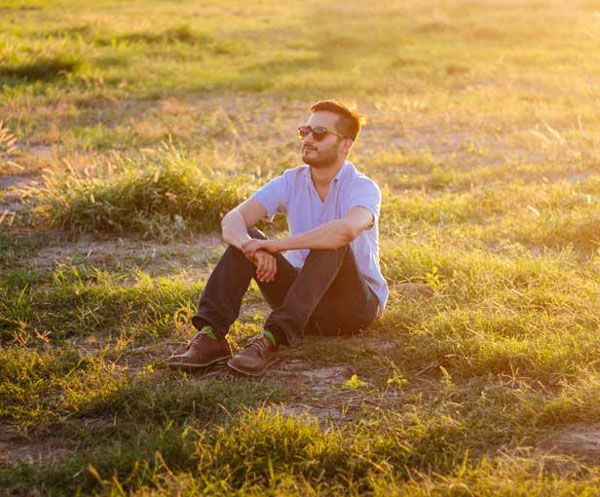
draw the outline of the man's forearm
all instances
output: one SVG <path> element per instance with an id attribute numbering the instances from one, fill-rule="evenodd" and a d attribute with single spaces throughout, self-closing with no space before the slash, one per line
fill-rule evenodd
<path id="1" fill-rule="evenodd" d="M 252 239 L 248 234 L 248 228 L 242 214 L 236 210 L 232 210 L 222 220 L 221 224 L 222 228 L 222 237 L 225 242 L 240 249 L 242 248 L 242 244 Z"/>
<path id="2" fill-rule="evenodd" d="M 293 236 L 272 241 L 278 251 L 292 250 L 297 249 L 336 249 L 346 245 L 352 241 L 356 236 L 347 222 L 342 219 L 337 219 L 326 223 L 306 232 Z"/>

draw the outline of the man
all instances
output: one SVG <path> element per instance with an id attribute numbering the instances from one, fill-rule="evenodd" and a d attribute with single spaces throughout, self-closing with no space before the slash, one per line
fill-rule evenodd
<path id="1" fill-rule="evenodd" d="M 171 368 L 201 368 L 225 359 L 235 371 L 250 375 L 261 375 L 276 360 L 280 345 L 295 345 L 307 331 L 325 334 L 350 334 L 368 326 L 372 320 L 383 312 L 389 291 L 379 268 L 378 243 L 378 220 L 381 202 L 380 190 L 374 182 L 359 172 L 346 159 L 361 129 L 363 118 L 355 111 L 338 101 L 321 101 L 312 106 L 308 123 L 298 129 L 302 144 L 302 159 L 305 164 L 285 171 L 227 214 L 222 221 L 223 238 L 229 246 L 212 273 L 201 297 L 197 315 L 191 319 L 198 331 L 184 354 L 173 356 L 167 361 Z M 264 324 L 264 329 L 249 346 L 232 356 L 226 336 L 232 323 L 237 319 L 243 297 L 253 277 L 273 311 Z M 277 212 L 286 212 L 290 237 L 270 240 L 252 226 L 262 219 L 271 220 Z"/>

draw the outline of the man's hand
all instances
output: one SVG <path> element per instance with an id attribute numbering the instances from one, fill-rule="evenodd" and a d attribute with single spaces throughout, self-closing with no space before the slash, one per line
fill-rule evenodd
<path id="1" fill-rule="evenodd" d="M 266 283 L 274 281 L 277 271 L 277 262 L 275 256 L 264 250 L 258 250 L 253 253 L 253 260 L 246 256 L 250 260 L 256 265 L 256 276 L 258 281 Z"/>
<path id="2" fill-rule="evenodd" d="M 280 250 L 277 247 L 275 240 L 266 240 L 252 239 L 242 244 L 242 250 L 245 256 L 250 260 L 254 255 L 257 251 L 262 250 L 272 254 Z"/>
<path id="3" fill-rule="evenodd" d="M 272 254 L 277 252 L 276 245 L 272 240 L 262 240 L 252 239 L 242 244 L 242 250 L 245 257 L 257 266 L 257 279 L 261 282 L 270 282 L 274 281 L 277 270 L 276 258 Z"/>

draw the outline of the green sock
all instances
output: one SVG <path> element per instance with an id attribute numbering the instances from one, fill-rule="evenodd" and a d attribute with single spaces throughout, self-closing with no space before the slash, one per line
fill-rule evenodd
<path id="1" fill-rule="evenodd" d="M 211 326 L 204 326 L 199 332 L 199 333 L 207 335 L 210 338 L 214 340 L 217 340 L 218 338 L 214 332 Z"/>
<path id="2" fill-rule="evenodd" d="M 263 334 L 272 342 L 274 346 L 277 346 L 277 341 L 275 337 L 271 332 L 267 330 L 263 330 Z"/>

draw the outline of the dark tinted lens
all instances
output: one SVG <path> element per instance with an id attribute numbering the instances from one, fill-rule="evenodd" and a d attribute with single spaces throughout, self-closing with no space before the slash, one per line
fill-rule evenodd
<path id="1" fill-rule="evenodd" d="M 324 139 L 328 132 L 326 128 L 319 126 L 317 127 L 312 129 L 312 134 L 315 141 L 320 141 Z"/>
<path id="2" fill-rule="evenodd" d="M 298 129 L 298 134 L 301 139 L 305 138 L 311 131 L 311 128 L 308 126 L 300 126 Z"/>
<path id="3" fill-rule="evenodd" d="M 300 126 L 298 129 L 298 134 L 301 139 L 303 139 L 311 133 L 315 141 L 320 141 L 324 139 L 329 131 L 325 127 L 319 126 L 313 128 L 310 126 Z"/>

